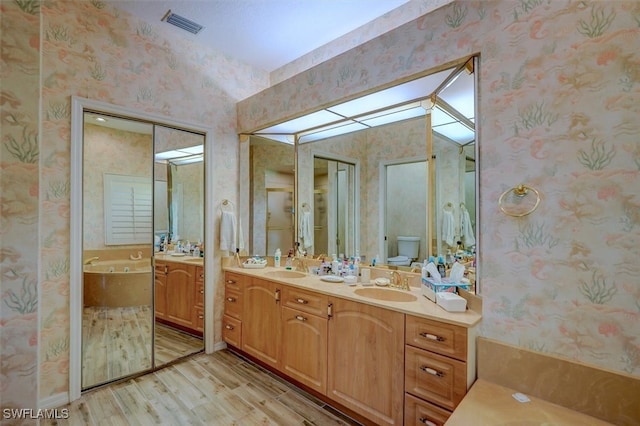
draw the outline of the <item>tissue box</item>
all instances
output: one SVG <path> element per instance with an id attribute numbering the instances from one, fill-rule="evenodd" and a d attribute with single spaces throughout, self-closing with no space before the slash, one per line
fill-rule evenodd
<path id="1" fill-rule="evenodd" d="M 423 295 L 432 301 L 436 303 L 436 293 L 445 292 L 452 293 L 456 293 L 458 288 L 461 288 L 465 290 L 470 290 L 471 284 L 450 283 L 448 278 L 443 278 L 441 283 L 436 283 L 430 278 L 422 278 L 422 291 Z"/>
<path id="2" fill-rule="evenodd" d="M 448 292 L 441 292 L 436 294 L 436 303 L 444 309 L 449 312 L 465 312 L 467 303 L 464 298 L 456 294 Z"/>

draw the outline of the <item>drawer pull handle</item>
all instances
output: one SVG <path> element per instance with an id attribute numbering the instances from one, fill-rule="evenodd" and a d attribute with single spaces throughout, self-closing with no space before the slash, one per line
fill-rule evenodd
<path id="1" fill-rule="evenodd" d="M 274 294 L 275 302 L 278 303 L 279 303 L 280 299 L 280 289 L 276 289 Z"/>
<path id="2" fill-rule="evenodd" d="M 437 426 L 436 424 L 430 421 L 427 418 L 421 417 L 420 416 L 419 421 L 422 423 L 428 426 Z"/>
<path id="3" fill-rule="evenodd" d="M 305 300 L 301 298 L 296 299 L 296 302 L 302 304 L 308 304 L 308 301 Z"/>
<path id="4" fill-rule="evenodd" d="M 237 282 L 234 280 L 226 280 L 226 283 L 229 284 L 234 284 Z"/>
<path id="5" fill-rule="evenodd" d="M 427 339 L 434 340 L 440 342 L 444 341 L 446 339 L 443 337 L 432 334 L 424 332 L 419 335 Z"/>
<path id="6" fill-rule="evenodd" d="M 295 319 L 301 321 L 306 321 L 307 319 L 307 318 L 301 315 L 297 315 L 296 314 Z"/>
<path id="7" fill-rule="evenodd" d="M 227 299 L 226 300 L 233 303 L 234 302 L 236 302 L 236 298 L 232 297 L 227 297 Z"/>
<path id="8" fill-rule="evenodd" d="M 203 319 L 204 318 L 203 315 L 198 315 L 198 319 Z"/>
<path id="9" fill-rule="evenodd" d="M 200 279 L 204 279 L 204 274 L 200 274 Z"/>
<path id="10" fill-rule="evenodd" d="M 228 324 L 224 327 L 228 330 L 234 330 L 234 326 Z"/>
<path id="11" fill-rule="evenodd" d="M 441 372 L 426 366 L 421 366 L 420 369 L 425 372 L 432 375 L 440 377 L 443 377 L 444 375 L 445 374 Z"/>
<path id="12" fill-rule="evenodd" d="M 200 290 L 200 294 L 204 294 L 204 290 Z"/>

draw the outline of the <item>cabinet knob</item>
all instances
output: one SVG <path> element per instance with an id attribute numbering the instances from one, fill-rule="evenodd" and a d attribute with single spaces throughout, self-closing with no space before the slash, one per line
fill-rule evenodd
<path id="1" fill-rule="evenodd" d="M 200 290 L 200 294 L 204 294 L 204 290 Z"/>
<path id="2" fill-rule="evenodd" d="M 420 369 L 425 372 L 432 375 L 440 377 L 444 377 L 444 373 L 436 370 L 429 367 L 423 366 L 421 366 Z"/>
<path id="3" fill-rule="evenodd" d="M 200 274 L 200 278 L 203 279 L 204 279 L 204 274 Z"/>
<path id="4" fill-rule="evenodd" d="M 226 280 L 226 283 L 229 284 L 234 284 L 237 282 L 234 280 Z"/>
<path id="5" fill-rule="evenodd" d="M 203 315 L 198 315 L 198 319 L 203 319 L 204 318 Z"/>
<path id="6" fill-rule="evenodd" d="M 443 337 L 428 333 L 424 332 L 419 334 L 421 335 L 420 336 L 424 338 L 440 342 L 445 341 L 445 338 Z"/>
<path id="7" fill-rule="evenodd" d="M 422 423 L 428 426 L 437 426 L 436 423 L 430 422 L 427 418 L 421 417 L 420 416 L 419 421 Z"/>
<path id="8" fill-rule="evenodd" d="M 234 327 L 231 325 L 228 324 L 224 327 L 228 330 L 234 330 Z"/>
<path id="9" fill-rule="evenodd" d="M 297 303 L 304 304 L 308 304 L 308 300 L 307 302 L 306 300 L 301 298 L 297 298 L 296 301 Z"/>
<path id="10" fill-rule="evenodd" d="M 306 321 L 307 319 L 307 318 L 301 315 L 297 315 L 296 314 L 295 319 L 301 321 Z"/>
<path id="11" fill-rule="evenodd" d="M 226 301 L 227 299 L 227 301 L 232 303 L 236 302 L 236 298 L 232 297 L 227 297 Z"/>

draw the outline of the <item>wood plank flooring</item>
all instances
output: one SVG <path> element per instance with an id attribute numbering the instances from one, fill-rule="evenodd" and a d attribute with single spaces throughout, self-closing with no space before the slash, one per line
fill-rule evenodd
<path id="1" fill-rule="evenodd" d="M 41 421 L 42 425 L 260 425 L 354 425 L 358 424 L 325 404 L 252 363 L 226 350 L 222 350 L 210 355 L 202 354 L 195 355 L 150 374 L 88 392 L 79 399 L 64 407 L 69 409 L 69 418 L 65 420 L 51 420 Z"/>
<path id="2" fill-rule="evenodd" d="M 133 306 L 116 308 L 98 307 L 86 307 L 83 311 L 82 344 L 82 388 L 90 387 L 151 369 L 151 342 L 153 313 L 149 306 Z M 160 324 L 156 324 L 155 356 L 157 366 L 202 350 L 204 346 L 201 339 Z"/>

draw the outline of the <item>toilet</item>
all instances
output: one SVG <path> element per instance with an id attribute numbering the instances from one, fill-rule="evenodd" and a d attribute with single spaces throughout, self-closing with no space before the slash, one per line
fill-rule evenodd
<path id="1" fill-rule="evenodd" d="M 410 266 L 413 261 L 419 257 L 420 237 L 412 236 L 397 236 L 398 256 L 387 259 L 387 264 L 391 266 Z"/>

